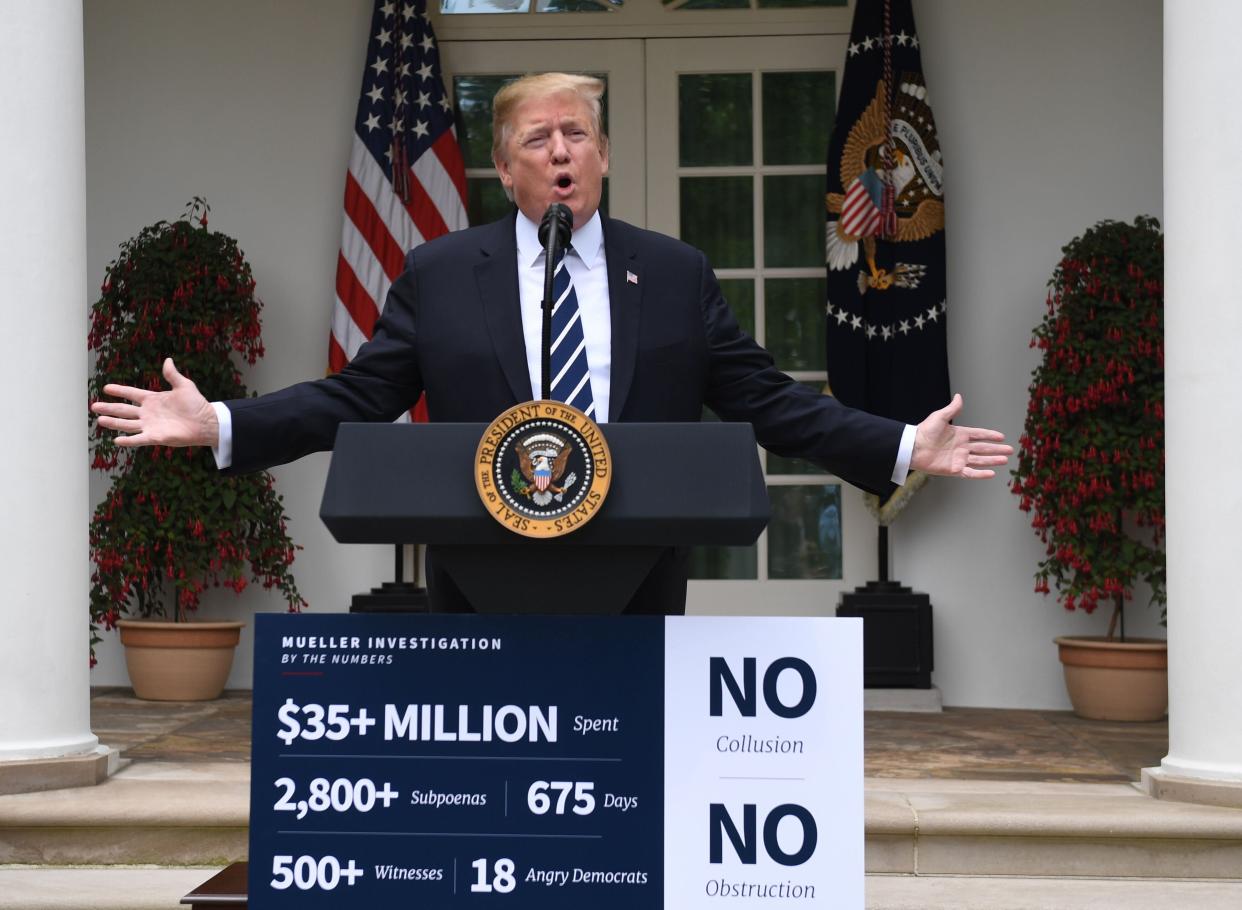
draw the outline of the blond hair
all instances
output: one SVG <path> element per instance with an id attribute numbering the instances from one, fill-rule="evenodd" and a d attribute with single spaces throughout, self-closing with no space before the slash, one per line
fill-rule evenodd
<path id="1" fill-rule="evenodd" d="M 591 116 L 592 127 L 601 151 L 606 152 L 608 148 L 608 139 L 603 130 L 601 99 L 605 90 L 604 81 L 591 76 L 553 72 L 527 75 L 505 85 L 496 93 L 493 105 L 493 137 L 492 152 L 493 160 L 500 160 L 502 152 L 510 138 L 513 130 L 512 118 L 515 110 L 526 101 L 568 93 L 576 94 L 586 104 Z"/>

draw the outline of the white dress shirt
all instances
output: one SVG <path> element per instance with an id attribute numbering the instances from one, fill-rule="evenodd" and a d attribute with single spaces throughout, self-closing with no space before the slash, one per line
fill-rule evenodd
<path id="1" fill-rule="evenodd" d="M 611 365 L 611 324 L 606 262 L 601 219 L 597 211 L 587 223 L 573 232 L 570 251 L 566 255 L 566 263 L 579 305 L 595 409 L 594 418 L 598 423 L 605 423 L 609 412 Z M 542 301 L 544 285 L 544 250 L 538 239 L 538 226 L 519 211 L 516 221 L 517 266 L 521 315 L 531 387 L 535 398 L 542 397 Z M 232 433 L 230 412 L 222 402 L 212 402 L 219 424 L 219 444 L 212 449 L 218 468 L 225 469 L 232 463 Z M 909 471 L 916 428 L 908 424 L 903 433 L 891 478 L 893 483 L 903 485 Z"/>
<path id="2" fill-rule="evenodd" d="M 611 326 L 609 296 L 601 219 L 597 211 L 587 223 L 573 232 L 570 251 L 566 253 L 565 264 L 578 301 L 595 411 L 592 416 L 597 423 L 606 423 L 610 397 L 611 353 Z M 519 211 L 516 221 L 517 265 L 522 323 L 532 392 L 535 399 L 542 398 L 542 305 L 545 271 L 545 252 L 538 238 L 538 226 Z"/>

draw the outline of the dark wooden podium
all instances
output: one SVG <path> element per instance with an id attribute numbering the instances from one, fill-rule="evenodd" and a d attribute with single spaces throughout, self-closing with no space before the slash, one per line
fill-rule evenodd
<path id="1" fill-rule="evenodd" d="M 343 424 L 338 431 L 319 515 L 337 542 L 376 544 L 417 542 L 433 545 L 436 560 L 478 612 L 551 613 L 546 585 L 515 585 L 513 579 L 529 577 L 533 565 L 554 563 L 558 590 L 591 592 L 591 598 L 574 598 L 572 612 L 620 613 L 667 548 L 700 545 L 747 546 L 755 541 L 769 520 L 770 507 L 752 426 L 742 423 L 705 422 L 701 423 L 614 423 L 600 426 L 612 453 L 612 486 L 598 514 L 585 526 L 561 538 L 538 540 L 521 537 L 490 517 L 476 491 L 472 466 L 485 424 Z"/>
<path id="2" fill-rule="evenodd" d="M 180 904 L 191 906 L 191 910 L 212 910 L 223 907 L 244 908 L 248 907 L 247 886 L 248 862 L 235 862 L 219 872 L 206 882 L 196 888 L 181 899 Z"/>
<path id="3" fill-rule="evenodd" d="M 550 613 L 543 586 L 512 584 L 537 558 L 556 559 L 558 586 L 565 591 L 590 587 L 593 597 L 577 600 L 575 612 L 618 613 L 624 607 L 653 564 L 668 547 L 696 545 L 750 545 L 768 523 L 770 507 L 752 428 L 748 423 L 607 423 L 601 427 L 611 450 L 614 476 L 607 500 L 591 523 L 564 538 L 531 541 L 504 528 L 487 513 L 475 489 L 471 468 L 485 424 L 343 424 L 338 431 L 319 516 L 339 543 L 390 543 L 425 542 L 437 546 L 437 558 L 480 612 Z M 248 863 L 237 861 L 180 900 L 196 910 L 248 907 Z"/>

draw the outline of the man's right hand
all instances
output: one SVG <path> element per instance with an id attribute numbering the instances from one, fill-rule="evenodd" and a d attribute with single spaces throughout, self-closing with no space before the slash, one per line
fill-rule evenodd
<path id="1" fill-rule="evenodd" d="M 171 358 L 166 358 L 161 372 L 171 387 L 168 391 L 152 391 L 133 387 L 111 384 L 104 386 L 104 394 L 129 402 L 98 401 L 91 404 L 91 411 L 99 416 L 99 425 L 123 433 L 115 439 L 117 445 L 127 447 L 161 445 L 178 447 L 199 445 L 216 446 L 219 441 L 219 428 L 215 410 L 199 391 L 192 381 L 178 373 Z"/>

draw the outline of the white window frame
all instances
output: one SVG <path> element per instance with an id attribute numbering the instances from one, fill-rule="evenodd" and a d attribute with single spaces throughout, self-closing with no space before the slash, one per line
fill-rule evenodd
<path id="1" fill-rule="evenodd" d="M 697 10 L 668 8 L 658 0 L 627 0 L 622 6 L 600 12 L 553 12 L 441 14 L 438 0 L 427 0 L 437 40 L 505 40 L 589 38 L 703 37 L 724 36 L 833 34 L 848 34 L 852 21 L 854 0 L 844 7 L 773 9 Z"/>

